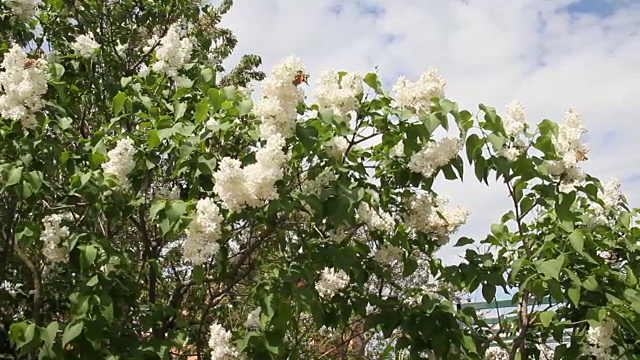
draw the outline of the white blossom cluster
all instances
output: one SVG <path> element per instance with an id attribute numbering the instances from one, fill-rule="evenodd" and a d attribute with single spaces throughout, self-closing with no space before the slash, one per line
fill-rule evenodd
<path id="1" fill-rule="evenodd" d="M 181 190 L 179 186 L 174 186 L 170 188 L 167 186 L 159 186 L 155 191 L 154 198 L 158 200 L 176 200 L 180 198 L 180 192 Z"/>
<path id="2" fill-rule="evenodd" d="M 405 154 L 404 149 L 404 142 L 402 141 L 400 141 L 390 150 L 389 155 L 396 158 L 399 157 L 404 157 Z"/>
<path id="3" fill-rule="evenodd" d="M 553 143 L 558 154 L 562 159 L 553 161 L 547 161 L 546 163 L 549 174 L 553 176 L 562 176 L 562 182 L 559 189 L 564 192 L 568 192 L 572 191 L 584 181 L 585 176 L 577 163 L 585 159 L 588 148 L 585 144 L 581 142 L 580 137 L 587 132 L 581 121 L 581 115 L 572 108 L 569 108 L 565 113 L 564 122 L 558 125 L 558 135 L 553 139 Z"/>
<path id="4" fill-rule="evenodd" d="M 222 237 L 221 225 L 223 218 L 220 213 L 219 208 L 211 198 L 205 198 L 198 200 L 196 207 L 196 214 L 186 230 L 186 239 L 183 246 L 184 257 L 191 261 L 194 264 L 202 264 L 218 253 L 220 246 L 217 241 Z"/>
<path id="5" fill-rule="evenodd" d="M 620 183 L 618 179 L 613 178 L 603 186 L 603 190 L 599 192 L 599 196 L 604 205 L 596 204 L 598 203 L 593 204 L 594 210 L 594 214 L 591 219 L 597 224 L 603 224 L 607 223 L 607 216 L 611 210 L 615 209 L 622 199 L 623 195 L 620 189 Z"/>
<path id="6" fill-rule="evenodd" d="M 383 232 L 388 232 L 393 231 L 395 226 L 395 222 L 392 216 L 388 213 L 380 209 L 376 211 L 370 207 L 368 203 L 362 201 L 359 206 L 357 211 L 358 219 L 362 222 L 367 225 L 370 230 L 377 230 Z"/>
<path id="7" fill-rule="evenodd" d="M 219 324 L 214 322 L 210 327 L 210 332 L 208 344 L 211 351 L 211 360 L 229 360 L 242 359 L 241 355 L 231 342 L 232 334 Z"/>
<path id="8" fill-rule="evenodd" d="M 145 53 L 149 51 L 160 41 L 155 51 L 157 61 L 151 66 L 152 70 L 158 73 L 173 77 L 178 76 L 178 70 L 190 61 L 193 48 L 193 42 L 189 37 L 181 38 L 180 33 L 180 28 L 178 24 L 172 24 L 169 28 L 165 36 L 159 39 L 155 36 L 148 40 L 148 46 L 144 48 Z"/>
<path id="9" fill-rule="evenodd" d="M 321 194 L 322 190 L 338 178 L 338 175 L 330 169 L 318 174 L 314 179 L 306 179 L 301 183 L 302 192 L 308 194 L 312 194 L 318 196 Z"/>
<path id="10" fill-rule="evenodd" d="M 299 102 L 303 101 L 304 95 L 302 90 L 294 83 L 296 76 L 305 71 L 304 66 L 299 58 L 292 56 L 285 59 L 273 67 L 271 76 L 264 79 L 261 83 L 264 97 L 256 102 L 253 110 L 256 116 L 261 120 L 260 129 L 260 138 L 266 139 L 275 134 L 279 134 L 286 139 L 294 133 L 297 117 L 296 108 Z"/>
<path id="11" fill-rule="evenodd" d="M 439 245 L 444 245 L 449 241 L 449 237 L 455 233 L 466 221 L 469 215 L 469 210 L 460 207 L 452 208 L 447 208 L 448 200 L 444 197 L 429 195 L 422 196 L 418 195 L 413 195 L 407 202 L 406 206 L 408 210 L 403 219 L 410 230 L 430 234 L 435 236 Z"/>
<path id="12" fill-rule="evenodd" d="M 323 299 L 330 299 L 338 292 L 348 286 L 350 279 L 348 275 L 342 270 L 335 271 L 335 269 L 325 267 L 321 273 L 320 278 L 316 284 L 315 283 L 315 288 Z"/>
<path id="13" fill-rule="evenodd" d="M 341 79 L 337 70 L 329 69 L 320 74 L 313 92 L 313 96 L 317 105 L 322 108 L 331 108 L 335 114 L 342 117 L 351 111 L 358 110 L 359 102 L 357 97 L 363 93 L 362 77 L 358 72 L 345 74 Z"/>
<path id="14" fill-rule="evenodd" d="M 509 358 L 509 354 L 506 350 L 499 347 L 489 347 L 485 353 L 485 360 L 508 360 Z"/>
<path id="15" fill-rule="evenodd" d="M 342 159 L 349 147 L 349 142 L 346 138 L 341 136 L 331 138 L 328 143 L 325 145 L 325 149 L 328 154 L 333 157 L 337 159 Z"/>
<path id="16" fill-rule="evenodd" d="M 258 307 L 252 311 L 248 314 L 247 318 L 244 324 L 244 327 L 249 329 L 252 328 L 258 328 L 260 325 L 260 319 L 261 309 L 262 308 Z"/>
<path id="17" fill-rule="evenodd" d="M 226 157 L 220 161 L 219 170 L 212 175 L 215 180 L 214 191 L 219 195 L 223 202 L 224 206 L 232 212 L 237 212 L 246 207 L 259 207 L 264 205 L 266 201 L 273 200 L 279 197 L 274 183 L 283 177 L 283 166 L 289 157 L 281 149 L 286 145 L 283 137 L 277 134 L 273 134 L 267 140 L 266 145 L 258 150 L 256 154 L 256 162 L 243 168 L 239 160 Z"/>
<path id="18" fill-rule="evenodd" d="M 501 149 L 497 149 L 496 155 L 501 156 L 512 162 L 516 161 L 523 153 L 525 149 L 525 144 L 521 137 L 527 126 L 523 103 L 517 100 L 515 100 L 507 105 L 507 110 L 506 115 L 503 119 L 504 130 L 508 138 L 513 140 L 506 143 Z"/>
<path id="19" fill-rule="evenodd" d="M 48 215 L 43 218 L 42 222 L 44 229 L 40 235 L 40 239 L 43 243 L 42 253 L 48 260 L 55 263 L 65 261 L 67 257 L 68 249 L 61 242 L 70 235 L 69 227 L 62 225 L 62 221 L 71 221 L 72 217 L 70 213 L 65 213 L 63 214 L 58 214 Z"/>
<path id="20" fill-rule="evenodd" d="M 7 3 L 13 14 L 23 20 L 27 20 L 36 14 L 38 4 L 38 0 L 8 0 Z"/>
<path id="21" fill-rule="evenodd" d="M 24 128 L 33 128 L 37 125 L 35 114 L 43 107 L 44 103 L 42 97 L 47 91 L 47 83 L 48 75 L 45 69 L 47 68 L 47 62 L 42 59 L 36 60 L 33 66 L 28 66 L 29 59 L 26 54 L 19 45 L 14 44 L 4 56 L 1 66 L 4 71 L 0 72 L 0 116 L 13 120 L 19 120 Z"/>
<path id="22" fill-rule="evenodd" d="M 590 328 L 587 334 L 587 344 L 584 346 L 583 351 L 586 355 L 593 355 L 598 360 L 610 360 L 617 359 L 620 357 L 613 354 L 611 350 L 614 348 L 615 344 L 613 337 L 616 327 L 616 323 L 611 319 L 607 318 L 601 322 L 599 326 Z"/>
<path id="23" fill-rule="evenodd" d="M 77 56 L 85 58 L 92 58 L 95 54 L 96 50 L 100 49 L 100 45 L 95 41 L 92 34 L 82 35 L 77 36 L 74 42 L 70 46 Z"/>
<path id="24" fill-rule="evenodd" d="M 135 153 L 134 143 L 132 139 L 128 138 L 124 138 L 119 140 L 118 141 L 115 147 L 107 153 L 108 161 L 101 165 L 105 176 L 112 175 L 116 178 L 116 182 L 119 187 L 124 188 L 128 188 L 128 182 L 127 178 L 130 172 L 134 169 L 135 165 L 134 155 Z"/>
<path id="25" fill-rule="evenodd" d="M 445 87 L 446 83 L 444 79 L 439 76 L 436 68 L 432 67 L 422 75 L 418 81 L 414 82 L 410 82 L 406 77 L 401 76 L 391 90 L 395 93 L 394 102 L 391 104 L 396 107 L 406 107 L 413 108 L 417 110 L 429 110 L 432 98 L 443 98 L 445 95 Z"/>
<path id="26" fill-rule="evenodd" d="M 526 128 L 526 119 L 523 105 L 519 100 L 515 100 L 507 105 L 507 109 L 506 116 L 502 119 L 503 121 L 504 129 L 507 136 L 517 138 L 520 134 L 524 132 Z"/>
<path id="27" fill-rule="evenodd" d="M 462 141 L 458 138 L 453 138 L 445 137 L 438 141 L 430 142 L 418 152 L 412 155 L 408 165 L 411 171 L 421 174 L 426 177 L 431 177 L 441 167 L 447 164 L 456 157 L 462 148 Z"/>
<path id="28" fill-rule="evenodd" d="M 375 261 L 383 265 L 391 265 L 396 262 L 399 262 L 402 258 L 403 251 L 399 247 L 386 243 L 374 253 L 373 258 Z"/>

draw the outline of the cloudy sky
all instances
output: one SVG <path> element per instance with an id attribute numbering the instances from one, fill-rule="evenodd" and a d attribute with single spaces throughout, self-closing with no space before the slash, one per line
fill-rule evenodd
<path id="1" fill-rule="evenodd" d="M 567 106 L 579 109 L 589 130 L 586 140 L 590 147 L 589 160 L 582 166 L 586 171 L 604 180 L 617 176 L 632 206 L 640 207 L 640 44 L 640 0 L 313 0 L 236 0 L 233 8 L 224 20 L 224 25 L 232 29 L 240 41 L 233 61 L 243 54 L 250 53 L 262 55 L 265 72 L 285 56 L 296 55 L 302 59 L 312 77 L 328 67 L 346 71 L 372 72 L 376 66 L 385 83 L 391 85 L 400 74 L 415 80 L 430 66 L 436 66 L 447 81 L 447 97 L 473 112 L 481 102 L 502 110 L 511 99 L 520 99 L 525 105 L 529 122 L 537 122 L 544 118 L 561 120 Z M 472 215 L 459 235 L 481 238 L 487 234 L 491 223 L 499 221 L 500 215 L 510 209 L 504 186 L 486 186 L 475 184 L 475 177 L 469 176 L 468 184 L 438 183 L 435 190 L 450 197 L 452 201 L 470 208 Z M 449 247 L 439 253 L 448 262 L 456 261 L 460 251 Z"/>

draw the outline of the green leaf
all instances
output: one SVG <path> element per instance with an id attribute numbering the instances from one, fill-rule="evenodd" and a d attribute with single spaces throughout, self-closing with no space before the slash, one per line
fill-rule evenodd
<path id="1" fill-rule="evenodd" d="M 581 291 L 579 286 L 575 286 L 568 289 L 567 294 L 572 303 L 576 306 L 579 306 L 580 299 L 581 295 Z"/>
<path id="2" fill-rule="evenodd" d="M 183 102 L 175 102 L 173 107 L 174 109 L 174 113 L 176 121 L 177 120 L 181 119 L 184 115 L 186 111 L 187 107 L 187 104 Z"/>
<path id="3" fill-rule="evenodd" d="M 201 80 L 205 83 L 212 83 L 214 79 L 214 72 L 211 68 L 207 67 L 203 69 L 202 70 L 200 76 L 201 76 Z"/>
<path id="4" fill-rule="evenodd" d="M 29 343 L 30 342 L 34 339 L 36 327 L 36 324 L 34 323 L 29 323 L 26 328 L 24 334 L 24 339 L 25 343 Z"/>
<path id="5" fill-rule="evenodd" d="M 84 250 L 84 255 L 85 259 L 87 262 L 87 264 L 93 264 L 97 256 L 98 248 L 94 245 L 87 245 Z"/>
<path id="6" fill-rule="evenodd" d="M 40 335 L 41 339 L 50 344 L 54 342 L 56 337 L 59 326 L 58 322 L 55 321 L 50 323 L 49 324 L 46 328 L 42 329 L 41 328 Z"/>
<path id="7" fill-rule="evenodd" d="M 565 256 L 560 254 L 556 259 L 548 260 L 543 262 L 538 266 L 538 270 L 548 277 L 553 278 L 557 280 L 559 279 L 559 274 L 565 261 Z"/>
<path id="8" fill-rule="evenodd" d="M 381 84 L 379 80 L 377 75 L 374 73 L 368 73 L 363 79 L 364 82 L 370 87 L 378 94 L 383 94 L 383 92 L 381 88 Z"/>
<path id="9" fill-rule="evenodd" d="M 466 237 L 461 237 L 454 246 L 455 247 L 459 247 L 468 245 L 474 243 L 474 240 L 470 238 Z"/>
<path id="10" fill-rule="evenodd" d="M 579 229 L 575 229 L 569 236 L 569 241 L 571 245 L 577 252 L 581 254 L 583 253 L 584 243 L 584 237 L 582 231 Z"/>
<path id="11" fill-rule="evenodd" d="M 316 129 L 312 126 L 304 126 L 300 124 L 296 124 L 296 134 L 298 138 L 302 143 L 307 150 L 311 150 L 314 146 L 318 140 L 318 133 Z"/>
<path id="12" fill-rule="evenodd" d="M 127 93 L 120 91 L 113 99 L 113 108 L 114 116 L 118 116 L 122 110 L 125 101 L 127 97 Z"/>
<path id="13" fill-rule="evenodd" d="M 236 107 L 238 111 L 240 116 L 245 115 L 250 113 L 253 108 L 254 105 L 252 100 L 250 99 L 245 99 L 240 102 Z"/>
<path id="14" fill-rule="evenodd" d="M 199 285 L 203 283 L 205 278 L 205 271 L 203 266 L 201 265 L 197 265 L 193 267 L 192 277 L 195 283 Z"/>
<path id="15" fill-rule="evenodd" d="M 13 185 L 17 183 L 21 180 L 23 168 L 22 166 L 18 167 L 15 167 L 10 170 L 5 186 L 6 187 Z"/>
<path id="16" fill-rule="evenodd" d="M 84 325 L 82 321 L 81 320 L 77 322 L 72 324 L 67 325 L 64 331 L 62 339 L 62 347 L 64 347 L 70 342 L 80 335 L 82 332 Z"/>
<path id="17" fill-rule="evenodd" d="M 491 284 L 484 284 L 482 288 L 482 293 L 484 298 L 487 303 L 491 303 L 494 299 L 495 297 L 496 289 L 495 285 Z"/>
<path id="18" fill-rule="evenodd" d="M 554 316 L 554 312 L 550 311 L 543 311 L 538 314 L 540 321 L 540 322 L 544 328 L 548 328 Z"/>
<path id="19" fill-rule="evenodd" d="M 585 289 L 589 291 L 596 292 L 599 288 L 598 282 L 597 281 L 593 275 L 587 277 L 582 283 L 582 285 Z"/>

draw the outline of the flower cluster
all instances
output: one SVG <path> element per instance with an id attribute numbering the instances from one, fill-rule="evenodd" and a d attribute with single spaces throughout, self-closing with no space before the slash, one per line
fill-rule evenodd
<path id="1" fill-rule="evenodd" d="M 199 199 L 196 206 L 196 213 L 194 218 L 186 230 L 186 239 L 183 246 L 184 256 L 194 264 L 201 264 L 217 254 L 220 246 L 217 241 L 221 238 L 222 234 L 221 229 L 221 224 L 223 220 L 218 207 L 211 198 Z"/>
<path id="2" fill-rule="evenodd" d="M 100 49 L 100 45 L 96 42 L 91 34 L 87 35 L 81 35 L 77 36 L 74 42 L 70 45 L 73 50 L 77 56 L 85 58 L 92 58 L 95 54 L 96 50 Z"/>
<path id="3" fill-rule="evenodd" d="M 72 217 L 70 213 L 66 213 L 64 214 L 56 214 L 45 216 L 42 221 L 44 228 L 40 236 L 40 239 L 43 243 L 42 253 L 50 262 L 60 262 L 65 261 L 69 250 L 63 246 L 62 241 L 70 235 L 69 227 L 61 225 L 62 221 L 71 221 Z"/>
<path id="4" fill-rule="evenodd" d="M 558 125 L 558 135 L 552 140 L 558 155 L 562 158 L 561 160 L 547 161 L 546 163 L 549 174 L 553 176 L 561 177 L 562 181 L 559 189 L 564 192 L 569 192 L 573 190 L 584 181 L 585 175 L 577 164 L 580 161 L 586 160 L 586 155 L 589 149 L 585 144 L 581 142 L 580 137 L 587 132 L 581 121 L 581 115 L 572 108 L 569 108 L 565 113 L 564 122 Z"/>
<path id="5" fill-rule="evenodd" d="M 225 360 L 240 359 L 241 355 L 231 342 L 232 334 L 219 324 L 214 322 L 210 327 L 210 332 L 208 344 L 211 351 L 211 360 Z"/>
<path id="6" fill-rule="evenodd" d="M 337 136 L 339 137 L 334 137 L 325 145 L 325 149 L 328 154 L 333 157 L 337 159 L 342 159 L 349 147 L 349 141 L 345 137 Z"/>
<path id="7" fill-rule="evenodd" d="M 249 313 L 245 322 L 244 325 L 245 328 L 258 328 L 260 325 L 260 319 L 261 309 L 262 308 L 258 307 L 253 310 L 253 311 Z"/>
<path id="8" fill-rule="evenodd" d="M 328 186 L 331 182 L 336 180 L 338 178 L 337 174 L 330 169 L 322 172 L 312 179 L 305 179 L 302 183 L 302 192 L 306 194 L 311 194 L 319 196 L 324 188 Z"/>
<path id="9" fill-rule="evenodd" d="M 469 210 L 459 207 L 451 209 L 446 207 L 448 203 L 448 199 L 431 195 L 421 196 L 415 195 L 408 200 L 406 206 L 408 210 L 404 217 L 405 222 L 407 227 L 413 231 L 429 234 L 435 236 L 439 245 L 444 245 L 449 241 L 449 237 L 456 232 L 466 221 L 469 215 Z"/>
<path id="10" fill-rule="evenodd" d="M 504 146 L 496 151 L 496 156 L 501 156 L 512 162 L 516 161 L 524 152 L 526 145 L 521 138 L 527 126 L 523 104 L 519 101 L 515 100 L 508 104 L 507 108 L 506 116 L 502 119 L 506 136 L 513 141 L 507 142 Z"/>
<path id="11" fill-rule="evenodd" d="M 154 194 L 154 198 L 160 200 L 176 200 L 180 198 L 180 194 L 181 190 L 179 186 L 174 186 L 170 188 L 167 186 L 161 186 L 156 189 Z"/>
<path id="12" fill-rule="evenodd" d="M 603 205 L 598 204 L 594 204 L 594 214 L 593 221 L 598 224 L 605 224 L 607 221 L 607 216 L 611 210 L 615 209 L 618 205 L 623 197 L 622 193 L 620 189 L 620 182 L 615 177 L 608 182 L 603 186 L 603 191 L 599 191 L 599 198 L 603 201 Z"/>
<path id="13" fill-rule="evenodd" d="M 396 262 L 401 260 L 403 252 L 402 249 L 390 244 L 386 243 L 383 246 L 375 252 L 372 258 L 377 262 L 384 265 L 390 265 Z"/>
<path id="14" fill-rule="evenodd" d="M 253 110 L 256 116 L 261 120 L 260 129 L 260 138 L 266 139 L 275 134 L 279 134 L 286 139 L 294 133 L 297 117 L 296 108 L 299 102 L 303 100 L 304 95 L 302 91 L 296 84 L 295 80 L 297 76 L 305 71 L 303 64 L 299 58 L 292 56 L 275 65 L 272 71 L 272 75 L 264 79 L 261 84 L 264 95 L 264 97 L 256 102 Z"/>
<path id="15" fill-rule="evenodd" d="M 37 60 L 28 59 L 26 54 L 19 45 L 14 44 L 5 55 L 1 66 L 4 71 L 0 72 L 0 89 L 2 93 L 0 96 L 0 116 L 13 120 L 19 120 L 24 128 L 33 128 L 37 125 L 35 114 L 43 107 L 44 103 L 42 97 L 47 91 L 47 74 L 45 70 L 47 66 L 47 62 L 41 59 Z"/>
<path id="16" fill-rule="evenodd" d="M 337 271 L 332 268 L 324 268 L 317 283 L 316 282 L 315 288 L 318 292 L 320 296 L 325 299 L 330 299 L 338 292 L 348 286 L 350 279 L 348 275 L 342 270 Z"/>
<path id="17" fill-rule="evenodd" d="M 444 79 L 439 76 L 436 68 L 431 67 L 422 75 L 418 81 L 414 82 L 410 82 L 406 77 L 401 76 L 391 90 L 395 93 L 394 101 L 392 105 L 396 107 L 406 107 L 413 108 L 417 110 L 429 110 L 432 98 L 443 98 L 445 95 L 445 87 L 446 83 Z"/>
<path id="18" fill-rule="evenodd" d="M 108 161 L 102 164 L 102 168 L 105 176 L 112 175 L 116 178 L 116 182 L 119 187 L 124 188 L 128 188 L 128 182 L 127 178 L 129 174 L 135 166 L 134 153 L 135 155 L 134 143 L 132 139 L 128 138 L 123 138 L 116 143 L 116 147 L 107 153 Z"/>
<path id="19" fill-rule="evenodd" d="M 274 134 L 268 138 L 265 146 L 256 152 L 256 162 L 243 168 L 239 160 L 226 157 L 220 161 L 219 170 L 212 175 L 215 180 L 214 191 L 220 196 L 225 207 L 233 212 L 239 211 L 246 206 L 255 208 L 264 205 L 266 201 L 277 199 L 278 195 L 274 183 L 283 177 L 282 167 L 289 157 L 282 150 L 286 142 L 280 135 Z"/>
<path id="20" fill-rule="evenodd" d="M 358 96 L 363 93 L 362 77 L 358 72 L 345 74 L 341 77 L 337 70 L 329 69 L 322 73 L 317 81 L 313 92 L 313 96 L 318 106 L 322 108 L 331 108 L 335 114 L 342 117 L 351 111 L 357 110 L 359 105 Z"/>
<path id="21" fill-rule="evenodd" d="M 607 318 L 601 322 L 599 326 L 590 328 L 587 334 L 587 344 L 584 346 L 583 351 L 586 355 L 592 355 L 599 360 L 609 360 L 618 359 L 619 357 L 613 354 L 611 350 L 615 347 L 615 342 L 613 338 L 616 326 L 616 323 L 611 319 Z"/>
<path id="22" fill-rule="evenodd" d="M 526 120 L 525 116 L 524 107 L 522 103 L 519 100 L 515 100 L 507 105 L 507 109 L 506 116 L 502 119 L 503 121 L 504 129 L 507 136 L 517 138 L 526 128 Z"/>
<path id="23" fill-rule="evenodd" d="M 485 353 L 485 360 L 508 360 L 509 358 L 509 354 L 506 350 L 499 347 L 489 347 Z"/>
<path id="24" fill-rule="evenodd" d="M 411 156 L 408 166 L 413 172 L 420 173 L 426 177 L 432 177 L 439 168 L 447 164 L 458 155 L 462 147 L 462 141 L 458 138 L 452 138 L 446 137 L 438 141 L 430 142 L 419 151 Z"/>
<path id="25" fill-rule="evenodd" d="M 159 44 L 155 50 L 157 60 L 152 66 L 152 70 L 158 73 L 167 75 L 171 77 L 177 76 L 179 70 L 190 61 L 193 48 L 193 44 L 191 38 L 181 38 L 180 33 L 180 28 L 178 24 L 172 24 L 169 28 L 165 36 L 159 39 L 155 36 L 148 40 L 148 46 L 144 48 L 145 52 L 150 51 L 159 41 Z"/>
<path id="26" fill-rule="evenodd" d="M 8 0 L 7 4 L 15 16 L 16 16 L 23 20 L 27 20 L 36 14 L 38 4 L 38 0 Z"/>
<path id="27" fill-rule="evenodd" d="M 376 230 L 384 232 L 389 232 L 394 230 L 395 224 L 392 216 L 388 213 L 380 209 L 377 212 L 370 207 L 366 202 L 361 202 L 359 206 L 357 211 L 358 219 L 362 222 L 367 225 L 370 230 Z"/>

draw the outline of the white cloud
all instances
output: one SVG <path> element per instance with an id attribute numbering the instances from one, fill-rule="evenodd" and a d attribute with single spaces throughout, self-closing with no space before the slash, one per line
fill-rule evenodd
<path id="1" fill-rule="evenodd" d="M 583 165 L 586 171 L 604 180 L 612 176 L 619 177 L 632 205 L 640 205 L 640 156 L 638 116 L 640 112 L 640 72 L 637 67 L 640 62 L 640 4 L 629 1 L 611 1 L 618 8 L 608 16 L 583 13 L 569 13 L 566 7 L 577 0 L 477 0 L 311 1 L 289 0 L 254 1 L 244 0 L 236 3 L 222 24 L 233 30 L 239 39 L 239 45 L 232 61 L 247 52 L 263 56 L 265 71 L 282 58 L 294 54 L 302 58 L 312 78 L 328 67 L 349 71 L 371 72 L 377 64 L 380 73 L 389 84 L 401 73 L 415 79 L 431 65 L 438 67 L 448 83 L 447 96 L 473 112 L 481 102 L 502 110 L 511 99 L 522 99 L 531 122 L 546 118 L 561 120 L 565 109 L 573 105 L 584 115 L 583 120 L 589 130 L 590 160 Z M 448 183 L 436 185 L 456 203 L 466 204 L 473 213 L 461 234 L 483 239 L 491 223 L 498 221 L 502 213 L 508 210 L 509 203 L 504 187 L 476 185 L 472 172 L 468 172 L 468 184 Z M 457 252 L 449 248 L 441 253 L 448 262 L 455 259 Z"/>

